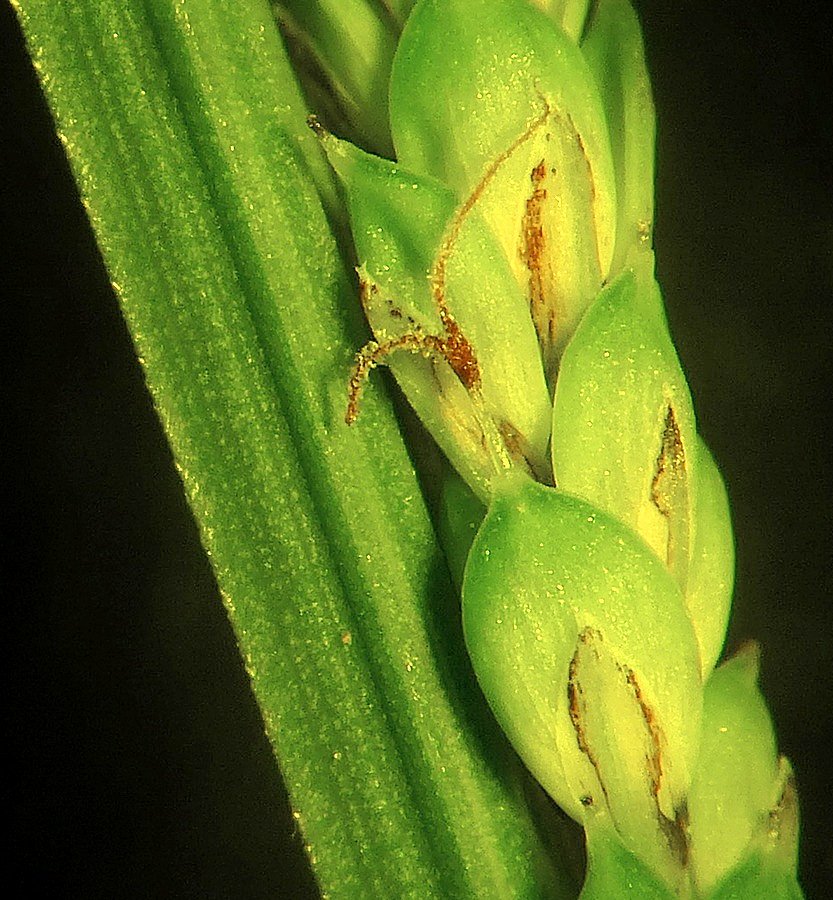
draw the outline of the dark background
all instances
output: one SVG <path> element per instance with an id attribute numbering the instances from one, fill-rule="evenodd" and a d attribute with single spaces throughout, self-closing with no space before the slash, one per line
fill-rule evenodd
<path id="1" fill-rule="evenodd" d="M 10 624 L 12 766 L 6 766 L 12 797 L 11 895 L 28 896 L 40 888 L 57 897 L 305 898 L 311 881 L 220 601 L 116 304 L 9 6 L 0 5 L 0 185 L 4 267 L 6 460 L 4 470 L 9 528 L 3 582 Z M 738 547 L 738 579 L 730 646 L 752 636 L 764 645 L 763 682 L 784 751 L 797 769 L 803 809 L 803 882 L 810 898 L 833 892 L 833 842 L 830 825 L 833 628 L 831 570 L 831 308 L 833 304 L 833 193 L 828 30 L 801 4 L 644 2 L 640 4 L 659 117 L 656 246 L 671 324 L 694 394 L 702 430 L 723 469 L 732 499 Z"/>

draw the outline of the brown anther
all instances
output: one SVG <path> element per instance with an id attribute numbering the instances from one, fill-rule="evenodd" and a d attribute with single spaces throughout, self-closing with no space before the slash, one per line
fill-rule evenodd
<path id="1" fill-rule="evenodd" d="M 579 750 L 587 757 L 595 772 L 604 797 L 608 800 L 607 788 L 603 779 L 599 761 L 587 739 L 584 721 L 586 714 L 586 702 L 579 678 L 579 657 L 581 645 L 590 646 L 594 640 L 600 639 L 600 634 L 590 627 L 585 627 L 578 637 L 578 643 L 569 664 L 567 689 L 568 695 L 568 707 L 570 719 L 575 733 Z"/>

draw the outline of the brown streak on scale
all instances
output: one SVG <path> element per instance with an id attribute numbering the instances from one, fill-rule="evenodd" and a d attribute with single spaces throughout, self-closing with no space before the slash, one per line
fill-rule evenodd
<path id="1" fill-rule="evenodd" d="M 672 854 L 685 866 L 689 856 L 689 848 L 687 835 L 688 813 L 685 805 L 675 811 L 675 818 L 670 820 L 660 808 L 659 797 L 663 775 L 662 754 L 662 747 L 665 741 L 664 735 L 653 710 L 647 702 L 635 674 L 632 669 L 628 668 L 624 672 L 627 683 L 632 689 L 646 726 L 650 740 L 652 751 L 646 758 L 648 776 L 656 808 L 658 824 Z"/>
<path id="2" fill-rule="evenodd" d="M 796 782 L 794 774 L 790 773 L 784 783 L 783 789 L 775 805 L 770 811 L 768 817 L 768 829 L 770 839 L 779 842 L 794 839 L 796 830 L 798 826 L 798 799 Z"/>
<path id="3" fill-rule="evenodd" d="M 575 732 L 579 750 L 585 755 L 593 767 L 603 794 L 609 806 L 609 801 L 606 787 L 602 777 L 599 763 L 587 740 L 582 719 L 582 708 L 584 704 L 583 691 L 580 685 L 578 671 L 578 658 L 580 647 L 577 645 L 568 667 L 568 683 L 567 687 L 569 716 Z M 589 627 L 585 627 L 579 635 L 579 644 L 588 645 L 591 638 L 596 637 L 597 633 Z M 582 797 L 582 805 L 591 806 L 593 801 L 592 796 L 589 803 L 585 803 Z"/>
<path id="4" fill-rule="evenodd" d="M 686 510 L 675 510 L 673 500 L 674 490 L 686 476 L 686 459 L 680 431 L 673 408 L 669 403 L 667 408 L 659 450 L 656 461 L 654 475 L 651 482 L 650 499 L 652 503 L 669 524 L 668 536 L 666 548 L 666 564 L 670 569 L 674 564 L 677 551 L 678 536 L 676 530 L 671 527 L 671 520 L 674 513 L 679 516 L 685 514 Z"/>
<path id="5" fill-rule="evenodd" d="M 685 471 L 685 455 L 680 432 L 672 406 L 668 405 L 667 409 L 660 448 L 655 465 L 655 472 L 651 485 L 651 501 L 665 518 L 669 518 L 673 512 L 667 492 L 663 486 L 664 480 L 669 477 L 673 478 Z"/>
<path id="6" fill-rule="evenodd" d="M 661 786 L 663 772 L 661 750 L 663 737 L 654 713 L 645 700 L 640 686 L 633 671 L 629 668 L 624 671 L 626 680 L 633 692 L 649 734 L 652 750 L 651 754 L 647 757 L 648 771 L 653 796 L 657 799 Z"/>
<path id="7" fill-rule="evenodd" d="M 690 823 L 689 812 L 685 799 L 681 806 L 675 810 L 675 817 L 672 828 L 664 832 L 672 851 L 680 861 L 684 868 L 688 866 L 690 858 L 689 827 Z"/>
<path id="8" fill-rule="evenodd" d="M 530 177 L 532 192 L 526 201 L 522 225 L 522 245 L 520 249 L 521 258 L 529 273 L 529 297 L 531 314 L 541 343 L 554 343 L 556 330 L 555 313 L 554 309 L 547 309 L 543 276 L 544 259 L 546 251 L 546 242 L 542 218 L 544 203 L 549 195 L 544 185 L 547 175 L 546 161 L 542 159 L 531 171 Z"/>

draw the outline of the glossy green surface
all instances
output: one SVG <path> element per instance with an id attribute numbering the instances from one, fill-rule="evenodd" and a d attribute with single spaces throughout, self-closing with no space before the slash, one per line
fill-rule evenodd
<path id="1" fill-rule="evenodd" d="M 661 823 L 677 819 L 696 763 L 700 727 L 701 689 L 697 644 L 678 586 L 658 558 L 626 526 L 582 500 L 525 479 L 506 483 L 496 495 L 471 549 L 463 583 L 464 636 L 479 680 L 496 716 L 526 763 L 563 810 L 586 826 L 601 810 L 610 815 L 626 846 L 673 881 L 678 863 L 670 858 Z"/>

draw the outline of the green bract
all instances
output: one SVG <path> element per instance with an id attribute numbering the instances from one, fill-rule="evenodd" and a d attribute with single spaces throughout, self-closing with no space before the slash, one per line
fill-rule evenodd
<path id="1" fill-rule="evenodd" d="M 689 614 L 694 624 L 700 646 L 702 671 L 704 679 L 716 663 L 722 649 L 729 618 L 734 580 L 734 544 L 728 498 L 721 474 L 707 446 L 698 435 L 696 449 L 697 499 L 695 531 L 685 595 Z"/>
<path id="2" fill-rule="evenodd" d="M 753 872 L 768 868 L 794 878 L 797 825 L 791 771 L 787 761 L 778 757 L 772 722 L 758 686 L 759 652 L 755 645 L 747 645 L 740 653 L 714 671 L 705 687 L 702 742 L 697 767 L 688 798 L 692 847 L 692 869 L 698 885 L 706 895 L 733 869 L 741 867 L 728 881 L 749 880 L 750 886 L 754 883 Z M 768 896 L 765 879 L 757 882 L 760 896 Z"/>
<path id="3" fill-rule="evenodd" d="M 552 379 L 559 354 L 584 310 L 610 272 L 615 237 L 616 184 L 604 110 L 594 79 L 578 47 L 545 15 L 523 0 L 493 3 L 487 0 L 418 3 L 405 29 L 394 62 L 391 84 L 391 128 L 399 162 L 416 172 L 433 175 L 451 187 L 461 202 L 475 196 L 478 210 L 497 237 L 519 285 L 532 301 L 532 314 L 540 337 L 547 376 Z"/>
<path id="4" fill-rule="evenodd" d="M 594 76 L 603 101 L 617 181 L 616 243 L 611 273 L 619 272 L 633 252 L 650 250 L 654 209 L 653 188 L 655 123 L 650 84 L 645 62 L 639 21 L 627 0 L 605 0 L 596 4 L 581 49 Z"/>
<path id="5" fill-rule="evenodd" d="M 668 332 L 661 297 L 646 253 L 635 268 L 628 268 L 596 298 L 565 351 L 556 385 L 551 448 L 556 484 L 595 503 L 637 531 L 674 574 L 685 596 L 698 639 L 704 676 L 713 666 L 722 646 L 731 595 L 733 551 L 728 505 L 720 476 L 697 434 L 689 391 Z"/>
<path id="6" fill-rule="evenodd" d="M 497 717 L 524 761 L 562 808 L 579 821 L 589 822 L 599 815 L 610 817 L 626 846 L 673 884 L 679 876 L 684 801 L 697 756 L 702 699 L 697 643 L 678 586 L 665 567 L 625 525 L 579 499 L 524 479 L 497 493 L 472 547 L 463 584 L 463 616 L 466 641 L 479 681 Z"/>
<path id="7" fill-rule="evenodd" d="M 500 248 L 476 212 L 461 222 L 453 251 L 442 274 L 432 265 L 440 246 L 447 221 L 453 216 L 456 204 L 452 193 L 430 177 L 416 175 L 393 163 L 365 154 L 350 145 L 325 136 L 329 157 L 345 185 L 360 268 L 363 304 L 378 344 L 391 346 L 388 361 L 410 401 L 456 467 L 481 496 L 488 496 L 490 478 L 515 462 L 546 476 L 550 402 L 526 300 L 512 277 Z M 466 366 L 476 366 L 474 385 Z M 391 355 L 393 349 L 409 351 Z"/>
<path id="8" fill-rule="evenodd" d="M 597 297 L 566 350 L 557 381 L 553 414 L 552 458 L 556 481 L 563 488 L 587 498 L 634 528 L 666 563 L 684 591 L 687 579 L 694 534 L 694 488 L 696 476 L 695 421 L 687 385 L 667 329 L 661 297 L 650 272 L 627 269 Z"/>

